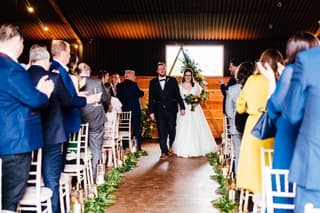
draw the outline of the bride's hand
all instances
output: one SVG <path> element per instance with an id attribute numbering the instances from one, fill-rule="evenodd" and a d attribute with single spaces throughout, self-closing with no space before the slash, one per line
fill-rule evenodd
<path id="1" fill-rule="evenodd" d="M 181 109 L 183 110 L 180 110 L 180 115 L 183 115 L 181 116 L 185 115 L 185 110 Z"/>

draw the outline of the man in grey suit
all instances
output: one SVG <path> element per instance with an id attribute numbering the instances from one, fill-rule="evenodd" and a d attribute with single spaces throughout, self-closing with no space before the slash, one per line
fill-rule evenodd
<path id="1" fill-rule="evenodd" d="M 96 169 L 98 161 L 101 157 L 104 129 L 104 124 L 107 120 L 105 114 L 108 108 L 110 102 L 111 96 L 106 91 L 100 79 L 94 79 L 90 78 L 91 72 L 91 68 L 85 63 L 80 63 L 78 66 L 81 78 L 86 78 L 86 83 L 82 90 L 85 91 L 90 95 L 94 94 L 101 97 L 98 102 L 93 104 L 88 104 L 84 107 L 81 110 L 82 123 L 89 123 L 89 145 L 92 152 L 92 158 L 93 176 L 95 180 L 96 174 Z"/>

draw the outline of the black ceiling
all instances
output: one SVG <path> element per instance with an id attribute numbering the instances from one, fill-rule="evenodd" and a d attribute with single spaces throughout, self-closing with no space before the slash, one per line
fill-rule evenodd
<path id="1" fill-rule="evenodd" d="M 7 0 L 3 0 L 0 10 L 0 22 L 12 23 L 20 25 L 24 28 L 24 35 L 26 39 L 35 40 L 63 39 L 70 40 L 81 40 L 94 38 L 152 40 L 150 39 L 169 40 L 244 40 L 277 38 L 286 39 L 293 33 L 299 31 L 309 31 L 319 35 L 320 5 L 319 0 Z M 26 11 L 26 4 L 35 7 L 35 13 L 31 14 Z M 44 25 L 48 27 L 48 31 L 43 30 Z"/>

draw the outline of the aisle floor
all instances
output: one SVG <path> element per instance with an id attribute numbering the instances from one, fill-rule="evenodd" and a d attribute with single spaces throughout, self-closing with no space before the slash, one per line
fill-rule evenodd
<path id="1" fill-rule="evenodd" d="M 141 213 L 145 212 L 156 213 L 218 213 L 219 211 L 213 207 L 210 201 L 219 197 L 215 194 L 215 190 L 218 186 L 217 183 L 209 178 L 214 173 L 206 157 L 190 158 L 171 157 L 165 161 L 159 161 L 160 152 L 159 143 L 144 143 L 142 148 L 148 151 L 148 156 L 141 157 L 137 167 L 126 173 L 123 179 L 123 183 L 119 187 L 118 191 L 113 194 L 117 195 L 115 204 L 109 207 L 106 212 L 115 213 Z"/>

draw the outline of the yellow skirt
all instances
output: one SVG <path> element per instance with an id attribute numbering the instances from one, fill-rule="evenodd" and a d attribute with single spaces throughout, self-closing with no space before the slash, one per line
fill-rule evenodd
<path id="1" fill-rule="evenodd" d="M 250 115 L 247 120 L 243 136 L 241 143 L 237 177 L 237 187 L 246 189 L 254 193 L 261 192 L 261 184 L 262 186 L 261 177 L 261 160 L 260 151 L 262 147 L 269 149 L 273 149 L 274 138 L 264 139 L 266 140 L 261 140 L 252 135 L 251 131 L 254 126 L 259 118 L 260 115 Z"/>

